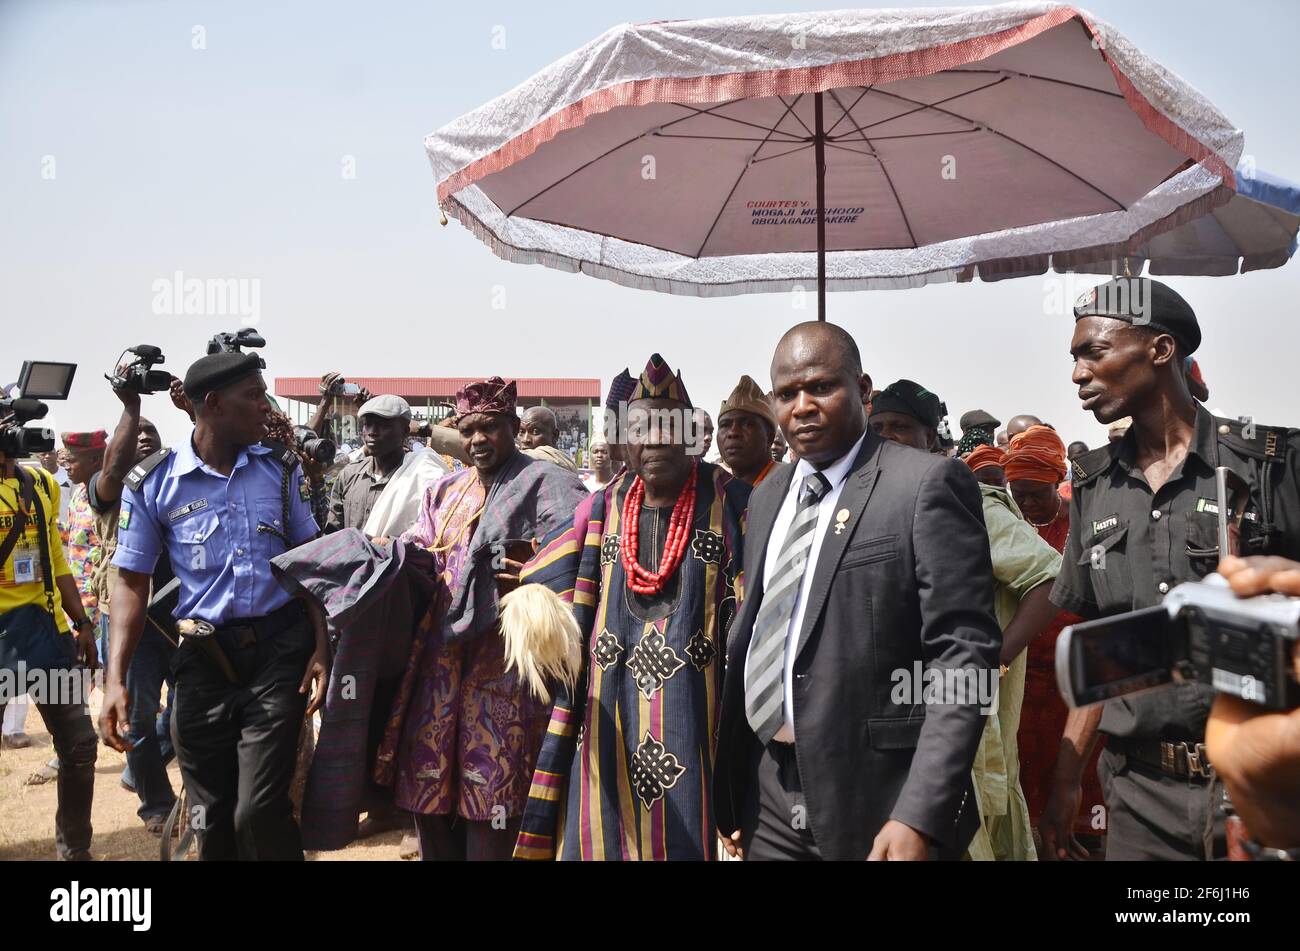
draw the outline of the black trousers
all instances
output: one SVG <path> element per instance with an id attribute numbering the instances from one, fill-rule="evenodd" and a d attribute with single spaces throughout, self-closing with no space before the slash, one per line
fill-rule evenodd
<path id="1" fill-rule="evenodd" d="M 1108 746 L 1099 757 L 1098 771 L 1102 786 L 1107 818 L 1106 860 L 1194 861 L 1226 858 L 1225 818 L 1222 812 L 1223 790 L 1221 781 L 1178 779 L 1130 762 L 1124 755 Z"/>
<path id="2" fill-rule="evenodd" d="M 522 815 L 507 819 L 501 827 L 496 829 L 491 821 L 471 821 L 455 815 L 430 815 L 416 814 L 414 818 L 419 845 L 421 861 L 507 861 L 511 859 L 522 821 Z"/>
<path id="3" fill-rule="evenodd" d="M 746 796 L 742 811 L 742 843 L 745 861 L 819 861 L 821 857 L 808 824 L 806 805 L 800 782 L 794 745 L 772 741 L 752 761 L 746 786 Z"/>
<path id="4" fill-rule="evenodd" d="M 304 615 L 276 633 L 258 637 L 255 642 L 240 648 L 220 632 L 216 635 L 240 682 L 233 684 L 214 661 L 192 640 L 183 641 L 173 663 L 177 691 L 172 716 L 173 739 L 184 784 L 190 800 L 190 820 L 198 834 L 201 860 L 303 860 L 300 832 L 293 817 L 289 793 L 307 698 L 298 691 L 315 644 L 313 626 Z"/>

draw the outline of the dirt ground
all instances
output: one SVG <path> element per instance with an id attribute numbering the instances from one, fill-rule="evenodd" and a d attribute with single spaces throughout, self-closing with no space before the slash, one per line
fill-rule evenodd
<path id="1" fill-rule="evenodd" d="M 51 741 L 35 705 L 29 704 L 25 730 L 34 742 L 28 749 L 0 751 L 0 861 L 21 860 L 55 860 L 54 819 L 57 798 L 55 781 L 32 787 L 23 782 L 53 756 Z M 101 744 L 98 749 L 92 818 L 94 833 L 91 849 L 96 860 L 159 860 L 159 838 L 147 832 L 136 814 L 139 798 L 119 784 L 126 757 Z M 399 861 L 400 832 L 395 831 L 361 841 L 337 852 L 307 853 L 308 860 Z M 179 769 L 174 760 L 167 769 L 174 788 L 180 789 Z M 97 714 L 92 701 L 92 716 Z"/>

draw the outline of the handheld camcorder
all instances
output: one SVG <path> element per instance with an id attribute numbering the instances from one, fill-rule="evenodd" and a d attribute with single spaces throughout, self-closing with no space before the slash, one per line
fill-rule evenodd
<path id="1" fill-rule="evenodd" d="M 242 348 L 261 348 L 266 346 L 266 340 L 253 328 L 244 328 L 234 332 L 225 332 L 214 335 L 210 340 L 207 346 L 207 355 L 225 352 L 242 352 Z M 264 359 L 259 356 L 259 360 L 262 370 L 266 367 Z"/>
<path id="2" fill-rule="evenodd" d="M 1215 573 L 1201 581 L 1182 583 L 1168 592 L 1162 604 L 1103 619 L 1066 626 L 1057 641 L 1055 662 L 1059 689 L 1070 708 L 1088 706 L 1122 696 L 1175 683 L 1203 683 L 1217 690 L 1277 711 L 1300 707 L 1300 687 L 1295 680 L 1292 653 L 1300 639 L 1300 599 L 1271 594 L 1241 599 L 1232 592 L 1225 579 Z M 1231 552 L 1233 533 L 1228 514 L 1235 512 L 1239 521 L 1246 504 L 1239 491 L 1230 500 L 1227 485 L 1233 474 L 1223 466 L 1218 469 L 1219 552 Z"/>
<path id="3" fill-rule="evenodd" d="M 119 358 L 116 373 L 104 375 L 116 391 L 129 391 L 144 395 L 169 390 L 171 375 L 167 372 L 151 368 L 164 362 L 165 357 L 161 349 L 155 346 L 142 344 L 126 349 Z M 128 363 L 124 361 L 128 353 L 134 354 L 136 359 Z"/>
<path id="4" fill-rule="evenodd" d="M 67 400 L 77 365 L 71 363 L 36 361 L 24 361 L 16 387 L 20 396 L 12 398 L 0 397 L 0 451 L 7 457 L 15 459 L 42 452 L 52 452 L 55 447 L 54 432 L 46 427 L 26 426 L 29 422 L 43 418 L 48 412 L 48 407 L 43 400 Z"/>

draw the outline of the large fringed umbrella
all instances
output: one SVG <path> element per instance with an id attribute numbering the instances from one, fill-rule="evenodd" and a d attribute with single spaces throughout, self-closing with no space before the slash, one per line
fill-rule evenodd
<path id="1" fill-rule="evenodd" d="M 1061 270 L 1125 253 L 1231 199 L 1243 135 L 1195 89 L 1144 55 L 1113 28 L 1080 9 L 1054 3 L 1013 3 L 971 8 L 845 11 L 621 25 L 425 139 L 441 206 L 505 259 L 577 271 L 635 287 L 705 296 L 816 286 L 823 319 L 826 290 L 908 287 L 1051 266 Z"/>

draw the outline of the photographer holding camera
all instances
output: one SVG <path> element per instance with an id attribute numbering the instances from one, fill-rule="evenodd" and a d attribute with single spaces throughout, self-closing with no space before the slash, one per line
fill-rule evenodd
<path id="1" fill-rule="evenodd" d="M 60 502 L 59 486 L 43 467 L 18 465 L 18 458 L 30 450 L 32 431 L 15 424 L 44 415 L 44 405 L 30 400 L 4 400 L 0 408 L 0 667 L 17 672 L 21 663 L 28 672 L 69 670 L 79 663 L 92 670 L 98 666 L 93 623 L 87 615 L 65 557 L 57 520 Z M 58 806 L 55 818 L 57 854 L 62 860 L 90 860 L 91 817 L 97 742 L 82 696 L 47 696 L 35 702 L 51 735 L 59 763 L 57 787 Z M 70 633 L 67 618 L 72 618 L 76 638 Z M 63 686 L 75 686 L 71 680 L 63 679 Z"/>
<path id="2" fill-rule="evenodd" d="M 166 773 L 166 763 L 173 753 L 166 717 L 158 718 L 163 684 L 174 687 L 169 667 L 175 651 L 174 643 L 151 623 L 145 623 L 125 677 L 129 701 L 129 745 L 123 783 L 135 791 L 141 802 L 137 813 L 149 832 L 160 835 L 176 798 Z M 117 545 L 124 482 L 133 467 L 143 463 L 163 447 L 155 424 L 140 416 L 141 395 L 168 390 L 172 377 L 160 371 L 132 372 L 132 366 L 120 366 L 111 381 L 113 392 L 123 404 L 123 411 L 110 441 L 102 469 L 89 478 L 87 493 L 102 551 L 91 582 L 102 614 L 112 617 L 111 598 L 118 574 L 111 561 Z M 154 595 L 174 578 L 170 560 L 164 551 L 150 579 Z"/>
<path id="3" fill-rule="evenodd" d="M 100 723 L 106 745 L 125 751 L 130 696 L 125 681 L 144 625 L 151 576 L 163 551 L 168 552 L 179 583 L 176 629 L 185 637 L 172 664 L 177 686 L 173 712 L 173 733 L 184 782 L 192 803 L 202 859 L 303 859 L 301 840 L 288 793 L 303 719 L 320 707 L 328 674 L 328 646 L 320 607 L 291 598 L 272 575 L 269 559 L 318 535 L 298 461 L 291 448 L 262 446 L 271 412 L 259 356 L 225 349 L 196 361 L 185 374 L 184 391 L 197 416 L 191 437 L 173 451 L 161 450 L 131 470 L 125 481 L 114 562 L 119 574 L 113 595 L 111 651 Z"/>
<path id="4" fill-rule="evenodd" d="M 1300 557 L 1300 431 L 1214 418 L 1189 392 L 1182 364 L 1202 341 L 1197 318 L 1185 300 L 1163 283 L 1143 278 L 1119 278 L 1098 286 L 1075 302 L 1072 376 L 1084 408 L 1105 424 L 1131 415 L 1133 423 L 1121 440 L 1074 458 L 1069 537 L 1051 601 L 1090 620 L 1159 605 L 1174 587 L 1212 574 L 1220 559 L 1216 467 L 1226 467 L 1249 489 L 1249 498 L 1232 517 L 1240 520 L 1240 552 Z M 1045 858 L 1082 858 L 1069 828 L 1079 804 L 1081 774 L 1101 731 L 1107 738 L 1099 763 L 1107 820 L 1107 859 L 1205 860 L 1225 855 L 1222 783 L 1206 750 L 1206 724 L 1216 692 L 1204 682 L 1181 682 L 1070 711 L 1041 827 Z"/>
<path id="5" fill-rule="evenodd" d="M 1210 757 L 1230 793 L 1234 810 L 1241 816 L 1253 842 L 1247 847 L 1257 857 L 1300 861 L 1300 707 L 1286 712 L 1270 711 L 1227 694 L 1217 695 L 1206 730 L 1206 744 Z M 1246 598 L 1271 593 L 1300 597 L 1300 563 L 1285 558 L 1256 556 L 1244 559 L 1232 557 L 1222 560 L 1218 569 L 1239 597 Z M 1293 647 L 1290 658 L 1293 679 L 1300 680 L 1300 651 Z"/>

